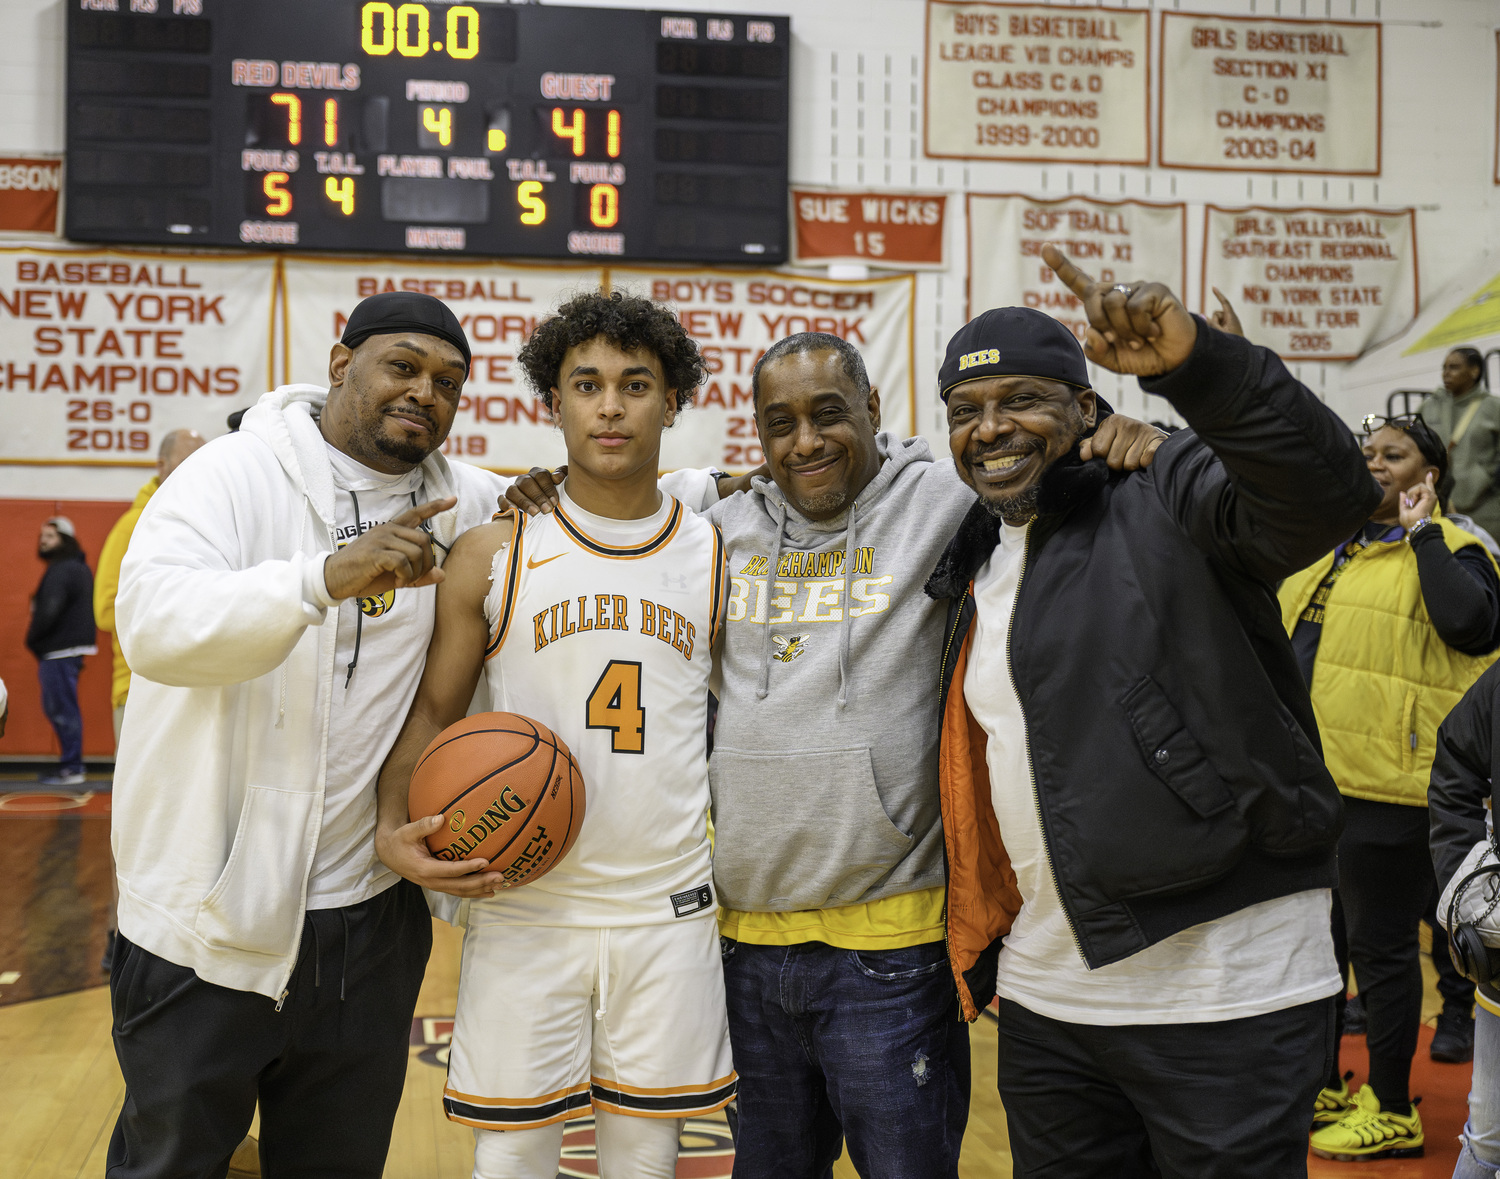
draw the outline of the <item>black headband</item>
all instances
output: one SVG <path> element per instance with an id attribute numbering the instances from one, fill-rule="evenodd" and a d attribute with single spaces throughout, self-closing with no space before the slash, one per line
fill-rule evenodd
<path id="1" fill-rule="evenodd" d="M 470 347 L 458 318 L 446 304 L 431 296 L 412 292 L 394 291 L 370 296 L 358 304 L 350 315 L 340 342 L 353 349 L 371 336 L 404 332 L 413 332 L 434 336 L 453 344 L 463 354 L 466 370 L 472 362 Z"/>

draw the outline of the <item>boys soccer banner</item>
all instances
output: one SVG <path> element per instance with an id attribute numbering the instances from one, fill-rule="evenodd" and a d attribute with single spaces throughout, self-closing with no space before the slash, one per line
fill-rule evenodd
<path id="1" fill-rule="evenodd" d="M 1038 309 L 1061 321 L 1081 339 L 1088 325 L 1080 300 L 1061 282 L 1042 258 L 1043 244 L 1054 242 L 1084 271 L 1105 282 L 1151 279 L 1168 283 L 1182 299 L 1186 297 L 1186 220 L 1184 204 L 1156 204 L 1134 200 L 1102 201 L 1079 196 L 1049 201 L 1008 194 L 969 194 L 968 203 L 969 319 L 991 308 L 1018 305 Z"/>
<path id="2" fill-rule="evenodd" d="M 764 459 L 753 421 L 751 374 L 755 363 L 771 344 L 787 335 L 811 331 L 837 335 L 854 345 L 863 357 L 871 384 L 880 391 L 881 428 L 903 438 L 915 432 L 913 355 L 915 277 L 910 274 L 857 281 L 815 279 L 781 273 L 716 270 L 689 271 L 610 268 L 611 286 L 671 304 L 702 350 L 708 374 L 695 402 L 664 435 L 661 464 L 664 469 L 711 466 L 737 473 L 758 466 Z"/>
<path id="3" fill-rule="evenodd" d="M 349 314 L 364 297 L 385 291 L 404 290 L 428 294 L 443 300 L 457 315 L 469 341 L 474 363 L 443 451 L 479 466 L 515 474 L 536 465 L 555 466 L 565 461 L 561 436 L 515 363 L 516 354 L 538 324 L 572 295 L 601 288 L 604 273 L 598 267 L 558 268 L 513 264 L 447 262 L 428 264 L 374 258 L 309 260 L 290 258 L 285 261 L 286 365 L 280 380 L 326 384 L 330 350 L 342 334 Z"/>
<path id="4" fill-rule="evenodd" d="M 1415 316 L 1419 304 L 1414 210 L 1241 208 L 1228 210 L 1210 205 L 1206 209 L 1203 272 L 1204 310 L 1218 307 L 1210 288 L 1217 286 L 1234 304 L 1246 337 L 1290 360 L 1351 361 L 1371 345 L 1399 333 Z"/>
<path id="5" fill-rule="evenodd" d="M 0 464 L 153 466 L 162 437 L 175 428 L 193 428 L 210 438 L 224 433 L 226 413 L 247 403 L 244 394 L 264 391 L 270 378 L 276 259 L 268 256 L 14 248 L 0 250 L 0 398 L 9 426 L 0 440 Z"/>

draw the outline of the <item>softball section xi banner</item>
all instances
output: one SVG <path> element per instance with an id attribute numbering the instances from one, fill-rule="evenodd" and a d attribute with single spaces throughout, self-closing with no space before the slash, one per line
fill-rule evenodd
<path id="1" fill-rule="evenodd" d="M 750 376 L 755 363 L 772 342 L 795 332 L 822 331 L 850 340 L 864 355 L 872 383 L 882 391 L 883 427 L 905 437 L 914 424 L 912 354 L 914 279 L 908 275 L 846 283 L 768 272 L 534 267 L 491 263 L 429 265 L 379 260 L 288 260 L 284 261 L 287 358 L 283 379 L 324 382 L 329 352 L 358 300 L 385 290 L 414 290 L 440 297 L 455 310 L 470 340 L 475 362 L 444 452 L 502 472 L 522 472 L 535 465 L 555 466 L 565 460 L 563 439 L 515 363 L 516 354 L 539 322 L 571 295 L 600 288 L 623 289 L 671 304 L 702 350 L 709 375 L 695 401 L 663 438 L 662 468 L 708 467 L 740 472 L 764 461 L 754 429 Z"/>
<path id="2" fill-rule="evenodd" d="M 272 257 L 28 249 L 0 250 L 0 397 L 9 426 L 0 439 L 0 464 L 153 465 L 162 436 L 176 428 L 195 428 L 209 438 L 224 432 L 227 412 L 244 404 L 244 393 L 264 390 L 269 382 L 275 261 Z"/>
<path id="3" fill-rule="evenodd" d="M 1042 258 L 1042 247 L 1048 240 L 1057 245 L 1083 270 L 1104 282 L 1130 282 L 1148 276 L 1168 283 L 1181 294 L 1186 286 L 1186 217 L 1183 203 L 1161 204 L 1132 200 L 1106 201 L 1086 197 L 1040 200 L 1017 194 L 970 194 L 968 200 L 970 318 L 990 308 L 1020 305 L 1043 311 L 1067 325 L 1081 339 L 1088 325 L 1080 300 L 1061 282 Z"/>

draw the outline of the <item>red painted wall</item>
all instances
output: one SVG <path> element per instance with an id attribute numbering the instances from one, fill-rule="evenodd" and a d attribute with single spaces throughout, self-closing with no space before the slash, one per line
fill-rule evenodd
<path id="1" fill-rule="evenodd" d="M 31 598 L 46 567 L 36 552 L 40 526 L 50 517 L 61 514 L 72 520 L 90 568 L 94 569 L 108 531 L 129 506 L 129 501 L 0 500 L 8 526 L 0 532 L 0 568 L 10 571 L 0 582 L 0 676 L 8 688 L 10 714 L 5 736 L 0 741 L 0 755 L 56 756 L 60 749 L 42 711 L 36 659 L 24 646 Z M 112 654 L 108 632 L 98 635 L 99 655 L 85 657 L 79 688 L 84 727 L 84 752 L 89 757 L 113 757 L 114 746 L 110 697 Z"/>

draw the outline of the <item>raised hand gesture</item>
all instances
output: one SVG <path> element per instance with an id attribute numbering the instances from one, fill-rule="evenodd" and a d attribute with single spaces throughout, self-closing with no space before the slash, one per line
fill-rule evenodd
<path id="1" fill-rule="evenodd" d="M 1398 519 L 1403 528 L 1410 530 L 1418 521 L 1431 516 L 1439 503 L 1435 488 L 1436 473 L 1430 470 L 1424 481 L 1409 488 L 1401 496 L 1398 507 Z"/>
<path id="2" fill-rule="evenodd" d="M 1043 259 L 1082 302 L 1090 325 L 1083 344 L 1087 359 L 1117 373 L 1146 377 L 1160 376 L 1180 366 L 1191 353 L 1198 332 L 1195 320 L 1165 284 L 1146 282 L 1109 284 L 1098 281 L 1075 266 L 1057 247 L 1050 243 L 1043 246 Z"/>
<path id="3" fill-rule="evenodd" d="M 389 522 L 371 529 L 329 557 L 324 566 L 324 579 L 329 595 L 336 599 L 381 595 L 395 588 L 424 586 L 440 582 L 445 575 L 435 564 L 430 535 L 420 527 L 425 520 L 456 506 L 456 497 L 425 502 L 408 509 Z"/>

